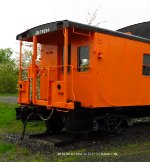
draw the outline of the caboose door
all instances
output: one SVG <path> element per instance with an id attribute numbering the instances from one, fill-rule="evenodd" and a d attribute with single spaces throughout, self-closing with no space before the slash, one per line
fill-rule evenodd
<path id="1" fill-rule="evenodd" d="M 62 44 L 60 45 L 42 45 L 42 50 L 40 67 L 42 71 L 42 72 L 40 75 L 40 100 L 43 100 L 48 101 L 48 105 L 59 107 L 63 106 L 66 102 L 64 98 L 65 98 L 65 85 L 63 84 L 67 84 L 67 99 L 71 100 L 70 99 L 72 94 L 70 94 L 71 90 L 72 87 L 70 87 L 71 77 L 71 66 L 70 68 L 71 60 L 71 45 L 68 45 L 68 59 L 67 76 L 67 80 L 68 81 L 64 82 L 64 45 Z"/>
<path id="2" fill-rule="evenodd" d="M 49 95 L 50 91 L 50 84 L 53 84 L 50 82 L 54 82 L 58 80 L 57 72 L 58 74 L 57 65 L 58 50 L 57 46 L 53 45 L 42 45 L 41 61 L 40 66 L 41 70 L 40 79 L 40 100 L 47 100 L 50 94 Z"/>
<path id="3" fill-rule="evenodd" d="M 73 86 L 77 88 L 74 88 L 74 92 L 75 94 L 76 100 L 81 102 L 82 106 L 86 107 L 90 107 L 90 105 L 92 105 L 93 92 L 93 88 L 92 81 L 94 78 L 91 68 L 92 58 L 91 56 L 92 50 L 91 46 L 89 42 L 85 43 L 82 43 L 74 45 L 73 51 L 73 56 L 72 60 L 74 60 L 74 62 L 73 66 L 78 68 L 77 69 L 76 71 L 75 69 L 74 80 L 75 85 Z"/>

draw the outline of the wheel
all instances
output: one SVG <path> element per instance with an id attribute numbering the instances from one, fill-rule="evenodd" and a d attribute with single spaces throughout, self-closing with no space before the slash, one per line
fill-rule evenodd
<path id="1" fill-rule="evenodd" d="M 97 132 L 102 135 L 111 134 L 115 134 L 120 135 L 124 130 L 125 129 L 124 124 L 126 118 L 118 115 L 111 115 L 107 116 L 104 116 L 103 118 L 96 120 L 93 121 L 93 131 Z"/>

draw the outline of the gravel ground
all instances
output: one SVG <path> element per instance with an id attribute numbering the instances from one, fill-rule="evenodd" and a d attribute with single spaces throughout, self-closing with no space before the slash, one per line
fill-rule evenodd
<path id="1" fill-rule="evenodd" d="M 7 103 L 17 103 L 17 98 L 19 97 L 15 96 L 0 96 L 0 102 Z"/>
<path id="2" fill-rule="evenodd" d="M 70 143 L 65 144 L 60 147 L 54 147 L 54 143 L 59 143 L 59 141 L 64 141 L 69 140 L 74 137 L 71 136 L 66 133 L 63 133 L 59 135 L 53 135 L 46 137 L 41 138 L 43 137 L 30 138 L 26 135 L 23 141 L 20 138 L 21 134 L 4 134 L 3 136 L 3 140 L 10 143 L 14 143 L 21 146 L 26 148 L 32 152 L 34 153 L 39 152 L 47 155 L 51 157 L 51 156 L 55 154 L 66 153 L 67 151 L 71 151 L 82 150 L 86 149 L 87 152 L 91 153 L 95 152 L 99 153 L 103 152 L 108 153 L 112 152 L 112 150 L 115 150 L 120 147 L 124 147 L 127 145 L 132 144 L 133 146 L 139 143 L 144 143 L 150 141 L 150 123 L 144 123 L 140 124 L 137 124 L 131 128 L 127 129 L 123 134 L 119 136 L 113 135 L 102 136 L 92 135 L 88 136 L 84 136 L 79 139 L 74 143 Z M 132 157 L 132 155 L 126 155 L 125 157 L 121 157 L 117 158 L 117 161 L 130 162 L 130 161 L 143 162 L 149 162 L 150 160 L 150 155 L 148 154 L 140 154 L 140 156 L 136 156 Z M 114 158 L 110 158 L 109 161 L 114 161 Z M 149 144 L 146 150 L 150 150 Z M 100 161 L 100 159 L 95 159 L 95 161 Z M 90 159 L 89 159 L 85 161 L 90 161 Z M 107 157 L 106 161 L 108 161 Z M 101 160 L 105 161 L 105 159 Z M 79 159 L 78 162 L 80 161 Z"/>

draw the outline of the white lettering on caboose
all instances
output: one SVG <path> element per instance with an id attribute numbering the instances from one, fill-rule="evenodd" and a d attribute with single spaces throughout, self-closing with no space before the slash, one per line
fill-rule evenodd
<path id="1" fill-rule="evenodd" d="M 50 28 L 46 28 L 44 29 L 43 29 L 35 31 L 35 35 L 38 35 L 50 32 Z"/>

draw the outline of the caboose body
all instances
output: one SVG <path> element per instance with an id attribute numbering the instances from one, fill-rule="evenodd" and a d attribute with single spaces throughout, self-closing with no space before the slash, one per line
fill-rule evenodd
<path id="1" fill-rule="evenodd" d="M 148 116 L 150 111 L 149 107 L 150 103 L 150 98 L 149 94 L 150 90 L 150 40 L 145 38 L 139 37 L 129 34 L 113 31 L 69 21 L 62 21 L 45 24 L 31 29 L 17 36 L 17 40 L 20 40 L 20 57 L 19 88 L 18 103 L 21 105 L 16 110 L 18 119 L 27 120 L 30 116 L 32 120 L 41 118 L 46 120 L 48 129 L 58 132 L 65 126 L 69 132 L 76 132 L 106 129 L 109 130 L 117 130 L 117 128 L 124 125 L 129 118 L 144 116 Z M 27 68 L 23 69 L 22 66 L 22 41 L 33 42 L 33 53 L 31 63 Z M 40 57 L 37 57 L 37 44 L 41 45 Z M 27 75 L 26 79 L 23 79 L 22 74 L 23 71 L 27 71 Z"/>

